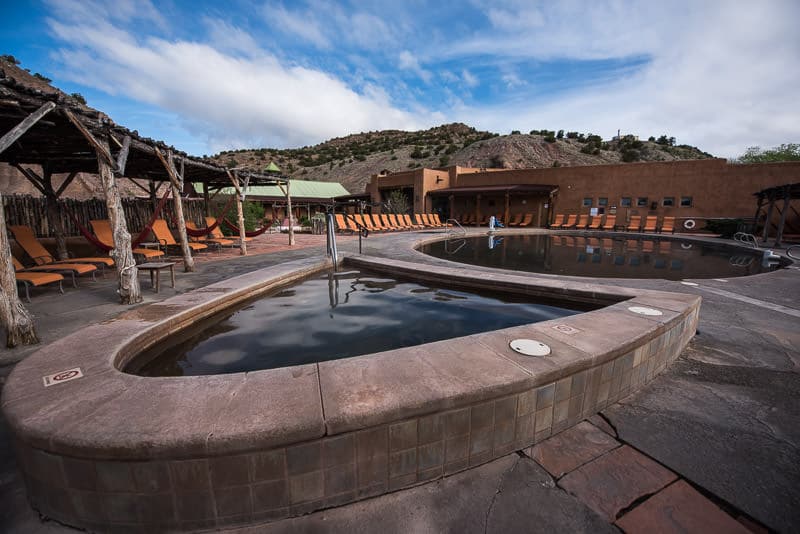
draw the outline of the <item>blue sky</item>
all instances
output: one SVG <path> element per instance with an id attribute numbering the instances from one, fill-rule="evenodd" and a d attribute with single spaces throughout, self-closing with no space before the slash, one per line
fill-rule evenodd
<path id="1" fill-rule="evenodd" d="M 64 91 L 82 93 L 90 103 L 123 125 L 197 155 L 244 147 L 297 147 L 356 132 L 391 128 L 418 129 L 455 121 L 501 133 L 547 128 L 594 132 L 608 138 L 620 130 L 645 137 L 665 133 L 719 156 L 732 157 L 755 145 L 767 147 L 800 140 L 800 107 L 797 103 L 800 66 L 800 3 L 795 1 L 677 0 L 672 2 L 499 0 L 452 2 L 413 0 L 266 2 L 235 0 L 226 3 L 134 0 L 104 1 L 48 0 L 3 5 L 0 21 L 0 53 L 15 55 L 29 70 L 47 75 Z"/>

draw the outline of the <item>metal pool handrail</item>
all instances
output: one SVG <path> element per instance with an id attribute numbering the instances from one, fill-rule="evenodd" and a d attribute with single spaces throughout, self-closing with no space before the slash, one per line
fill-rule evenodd
<path id="1" fill-rule="evenodd" d="M 733 237 L 734 240 L 741 243 L 745 245 L 752 245 L 753 248 L 759 248 L 758 242 L 756 237 L 752 234 L 744 232 L 736 232 Z"/>
<path id="2" fill-rule="evenodd" d="M 445 233 L 449 234 L 454 232 L 456 230 L 451 225 L 452 222 L 454 226 L 457 226 L 460 230 L 460 235 L 467 235 L 467 231 L 460 224 L 457 220 L 453 219 L 447 219 L 446 224 Z M 452 232 L 451 230 L 452 227 Z"/>

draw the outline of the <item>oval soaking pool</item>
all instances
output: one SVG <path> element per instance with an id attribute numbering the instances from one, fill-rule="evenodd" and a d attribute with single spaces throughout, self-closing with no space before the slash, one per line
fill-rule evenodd
<path id="1" fill-rule="evenodd" d="M 561 302 L 589 303 L 591 311 L 371 354 L 256 371 L 196 376 L 141 377 L 121 371 L 140 354 L 204 320 L 330 270 L 331 261 L 307 258 L 253 271 L 153 303 L 128 309 L 113 319 L 95 324 L 48 344 L 16 365 L 3 387 L 2 408 L 11 432 L 30 503 L 40 514 L 65 524 L 97 532 L 135 532 L 192 531 L 252 525 L 369 498 L 447 476 L 528 447 L 583 420 L 646 385 L 676 359 L 696 331 L 701 298 L 680 293 L 602 286 L 589 283 L 363 257 L 346 257 L 344 267 L 383 273 L 362 283 L 364 293 L 388 276 L 449 289 L 421 294 L 449 299 L 466 290 L 510 293 L 526 299 L 554 298 Z M 539 355 L 526 355 L 512 349 L 512 343 L 526 339 L 550 348 Z M 346 299 L 352 280 L 340 281 L 339 303 Z M 71 375 L 70 379 L 48 385 L 47 377 Z M 305 332 L 304 326 L 280 323 L 281 328 Z M 330 305 L 330 294 L 321 297 L 323 307 Z"/>
<path id="2" fill-rule="evenodd" d="M 412 281 L 366 271 L 347 271 L 317 276 L 199 323 L 138 357 L 125 370 L 143 376 L 182 376 L 242 372 L 312 363 L 374 353 L 504 328 L 554 319 L 598 308 L 594 306 L 500 293 L 465 291 Z"/>
<path id="3" fill-rule="evenodd" d="M 657 278 L 671 280 L 680 280 L 690 278 L 723 278 L 744 276 L 768 272 L 782 266 L 777 263 L 762 265 L 761 253 L 726 246 L 672 238 L 610 235 L 590 236 L 564 233 L 556 234 L 482 236 L 438 241 L 422 245 L 419 250 L 426 254 L 456 262 L 489 267 L 556 275 L 610 278 Z"/>

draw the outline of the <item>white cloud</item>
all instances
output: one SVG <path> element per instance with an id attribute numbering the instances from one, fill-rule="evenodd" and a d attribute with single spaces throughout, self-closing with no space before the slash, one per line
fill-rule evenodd
<path id="1" fill-rule="evenodd" d="M 468 70 L 463 68 L 462 73 L 462 79 L 466 86 L 471 88 L 476 86 L 480 83 L 479 79 Z"/>
<path id="2" fill-rule="evenodd" d="M 504 83 L 508 89 L 512 90 L 522 86 L 526 85 L 527 83 L 519 77 L 517 73 L 513 72 L 506 72 L 501 75 L 501 79 Z"/>
<path id="3" fill-rule="evenodd" d="M 800 139 L 800 112 L 796 104 L 796 89 L 800 84 L 800 36 L 793 21 L 800 20 L 800 4 L 787 2 L 737 4 L 735 10 L 711 3 L 694 4 L 644 20 L 642 7 L 625 3 L 611 4 L 610 12 L 603 17 L 589 7 L 584 14 L 567 19 L 571 27 L 550 28 L 532 39 L 543 44 L 543 49 L 524 49 L 508 40 L 492 44 L 495 54 L 507 46 L 514 52 L 532 59 L 542 59 L 556 55 L 580 59 L 590 57 L 617 58 L 627 56 L 648 55 L 651 59 L 639 70 L 624 73 L 610 82 L 564 89 L 546 98 L 530 102 L 523 93 L 515 92 L 517 98 L 486 108 L 473 107 L 459 111 L 458 118 L 477 127 L 503 131 L 513 128 L 524 130 L 541 126 L 599 133 L 607 137 L 620 129 L 643 136 L 666 134 L 675 136 L 678 142 L 695 145 L 718 156 L 738 156 L 750 145 L 771 146 Z M 576 30 L 584 32 L 580 40 L 588 50 L 576 50 L 570 42 Z M 621 11 L 631 11 L 629 19 L 611 20 Z M 547 45 L 549 41 L 566 45 L 563 50 Z M 473 42 L 460 50 L 458 55 L 477 45 Z M 572 5 L 564 4 L 561 13 Z"/>
<path id="4" fill-rule="evenodd" d="M 211 151 L 241 146 L 297 146 L 359 131 L 390 128 L 413 129 L 428 125 L 426 114 L 405 111 L 395 107 L 381 87 L 367 86 L 359 93 L 332 75 L 314 69 L 284 64 L 266 51 L 250 57 L 235 57 L 203 43 L 148 38 L 140 43 L 130 34 L 106 22 L 89 26 L 77 21 L 71 24 L 49 20 L 51 31 L 69 46 L 58 53 L 71 80 L 115 94 L 121 94 L 177 114 L 195 134 L 206 136 Z M 253 41 L 243 34 L 229 44 L 227 48 L 252 50 Z"/>
<path id="5" fill-rule="evenodd" d="M 317 20 L 315 16 L 309 11 L 300 12 L 300 11 L 291 12 L 281 5 L 277 5 L 265 4 L 263 10 L 264 18 L 268 25 L 269 31 L 276 31 L 293 34 L 309 42 L 322 49 L 328 49 L 332 46 L 330 40 L 325 36 L 322 26 Z"/>
<path id="6" fill-rule="evenodd" d="M 421 79 L 427 83 L 431 80 L 432 74 L 431 72 L 422 68 L 416 56 L 414 56 L 409 50 L 403 50 L 398 57 L 398 67 L 402 70 L 408 70 L 418 75 Z"/>

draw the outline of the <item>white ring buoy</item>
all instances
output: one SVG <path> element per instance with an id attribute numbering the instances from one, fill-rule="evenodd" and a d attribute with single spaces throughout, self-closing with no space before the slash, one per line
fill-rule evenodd
<path id="1" fill-rule="evenodd" d="M 683 225 L 685 229 L 690 230 L 694 229 L 696 226 L 696 222 L 692 219 L 688 219 L 684 221 Z"/>

